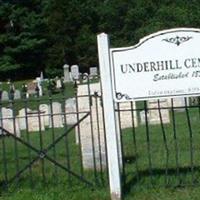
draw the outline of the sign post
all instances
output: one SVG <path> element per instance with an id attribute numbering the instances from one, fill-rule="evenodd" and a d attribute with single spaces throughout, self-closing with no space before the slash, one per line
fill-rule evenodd
<path id="1" fill-rule="evenodd" d="M 117 129 L 117 125 L 116 122 L 117 122 L 114 109 L 114 102 L 112 88 L 111 77 L 110 58 L 109 45 L 108 38 L 107 34 L 103 33 L 98 35 L 97 40 L 98 38 L 98 48 L 99 60 L 101 79 L 102 88 L 103 92 L 102 97 L 103 95 L 103 101 L 105 120 L 106 137 L 107 145 L 108 166 L 109 174 L 109 178 L 111 197 L 112 200 L 120 200 L 121 198 L 121 182 L 119 154 L 118 143 Z"/>

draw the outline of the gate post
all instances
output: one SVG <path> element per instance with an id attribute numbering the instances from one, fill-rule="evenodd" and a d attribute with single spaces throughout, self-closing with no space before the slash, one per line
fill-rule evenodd
<path id="1" fill-rule="evenodd" d="M 107 145 L 108 168 L 109 174 L 109 179 L 111 198 L 113 200 L 121 200 L 121 182 L 119 154 L 118 144 L 117 127 L 117 122 L 115 114 L 115 109 L 112 88 L 111 68 L 110 65 L 110 57 L 109 42 L 108 35 L 104 33 L 102 33 L 97 36 L 98 46 L 98 51 L 100 71 L 102 88 L 103 106 L 105 118 L 105 126 Z"/>

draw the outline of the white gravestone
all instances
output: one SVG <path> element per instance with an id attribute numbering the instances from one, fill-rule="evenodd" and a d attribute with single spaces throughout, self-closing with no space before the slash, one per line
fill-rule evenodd
<path id="1" fill-rule="evenodd" d="M 147 111 L 146 113 L 145 110 L 141 110 L 143 111 L 140 111 L 140 122 L 142 125 L 146 124 L 146 117 L 148 121 L 149 119 L 149 112 Z"/>
<path id="2" fill-rule="evenodd" d="M 120 113 L 120 122 L 122 130 L 124 128 L 136 127 L 138 126 L 137 119 L 137 114 L 135 110 L 136 108 L 135 102 L 129 103 L 131 102 L 123 102 L 119 103 L 119 109 L 121 110 Z"/>
<path id="3" fill-rule="evenodd" d="M 49 105 L 49 112 L 50 116 L 49 120 L 50 118 L 49 124 L 50 128 L 54 127 L 55 128 L 59 128 L 63 127 L 63 120 L 61 104 L 57 102 L 53 102 L 52 105 Z"/>
<path id="4" fill-rule="evenodd" d="M 21 99 L 21 94 L 19 90 L 15 90 L 14 97 L 14 99 Z"/>
<path id="5" fill-rule="evenodd" d="M 20 130 L 27 130 L 31 132 L 34 131 L 43 131 L 45 130 L 44 119 L 44 114 L 43 112 L 33 111 L 28 108 L 27 107 L 27 112 L 24 107 L 23 109 L 19 110 L 19 115 L 17 116 L 19 124 Z"/>
<path id="6" fill-rule="evenodd" d="M 91 77 L 98 75 L 98 71 L 97 67 L 90 67 L 90 76 L 93 76 Z"/>
<path id="7" fill-rule="evenodd" d="M 70 78 L 69 65 L 65 64 L 63 67 L 64 71 L 64 82 L 69 82 L 72 80 Z"/>
<path id="8" fill-rule="evenodd" d="M 46 104 L 41 104 L 39 107 L 40 112 L 41 110 L 41 116 L 43 116 L 44 120 L 44 124 L 45 126 L 49 126 L 49 117 L 50 119 L 49 112 L 49 106 Z"/>
<path id="9" fill-rule="evenodd" d="M 28 131 L 32 132 L 39 131 L 43 131 L 45 130 L 44 121 L 43 113 L 39 111 L 40 112 L 36 111 L 30 111 L 27 113 L 28 121 Z"/>
<path id="10" fill-rule="evenodd" d="M 19 109 L 19 113 L 17 117 L 20 129 L 21 130 L 26 130 L 28 125 L 28 122 L 26 125 L 26 117 L 27 117 L 25 108 L 24 108 L 20 110 Z M 28 107 L 27 110 L 27 112 L 30 112 L 31 111 Z"/>
<path id="11" fill-rule="evenodd" d="M 159 102 L 158 104 L 158 100 L 149 100 L 148 103 L 148 109 L 149 109 L 148 111 L 149 115 L 148 120 L 150 124 L 160 124 L 162 119 L 162 123 L 170 123 L 170 118 L 169 114 L 168 103 L 167 99 L 163 99 L 159 100 Z"/>
<path id="12" fill-rule="evenodd" d="M 100 167 L 100 159 L 102 163 L 102 167 L 106 167 L 105 143 L 104 132 L 102 109 L 100 105 L 100 103 L 101 103 L 99 98 L 95 99 L 96 98 L 92 97 L 92 106 L 90 107 L 89 101 L 89 97 L 88 96 L 80 97 L 83 95 L 88 95 L 88 90 L 87 85 L 79 85 L 78 88 L 78 96 L 80 96 L 78 99 L 78 108 L 79 112 L 86 112 L 84 113 L 78 114 L 80 119 L 87 114 L 90 110 L 91 109 L 91 114 L 92 118 L 90 118 L 90 115 L 79 124 L 80 129 L 80 133 L 77 133 L 76 136 L 80 134 L 81 144 L 83 163 L 84 168 L 87 169 L 93 169 L 94 167 L 94 162 L 93 158 L 95 155 L 96 166 L 98 170 Z M 95 94 L 93 93 L 96 92 L 100 95 L 100 85 L 101 84 L 97 83 L 95 84 L 91 84 L 90 86 L 91 94 Z M 92 142 L 92 133 L 93 135 L 94 144 L 93 145 Z M 94 156 L 92 147 L 94 145 Z M 98 115 L 97 112 L 97 108 L 98 110 Z M 78 131 L 78 128 L 75 130 Z"/>
<path id="13" fill-rule="evenodd" d="M 3 107 L 1 110 L 2 114 L 2 120 L 0 120 L 0 123 L 1 127 L 10 133 L 16 135 L 14 136 L 20 137 L 21 134 L 20 131 L 18 122 L 16 118 L 14 118 L 13 113 L 14 112 L 10 109 L 8 109 Z M 5 133 L 4 132 L 3 130 L 3 133 L 4 134 L 7 134 Z M 2 133 L 1 131 L 0 133 Z"/>
<path id="14" fill-rule="evenodd" d="M 79 78 L 79 66 L 77 65 L 72 65 L 71 68 L 71 73 L 72 77 L 74 80 L 78 80 Z"/>
<path id="15" fill-rule="evenodd" d="M 183 97 L 179 97 L 175 98 L 172 99 L 170 97 L 168 100 L 168 104 L 171 109 L 172 105 L 172 100 L 173 102 L 173 109 L 176 111 L 182 112 L 185 111 L 185 107 L 184 109 L 185 106 L 189 106 L 189 98 L 186 98 L 186 102 L 185 103 L 185 98 Z M 183 107 L 181 108 L 176 108 L 178 107 Z"/>
<path id="16" fill-rule="evenodd" d="M 56 88 L 59 89 L 62 87 L 61 80 L 59 79 L 57 80 L 56 81 Z"/>
<path id="17" fill-rule="evenodd" d="M 65 112 L 66 120 L 67 124 L 71 125 L 75 125 L 73 124 L 77 123 L 77 119 L 76 108 L 76 102 L 75 98 L 70 98 L 66 100 L 65 103 Z"/>
<path id="18" fill-rule="evenodd" d="M 93 168 L 94 166 L 93 158 L 92 143 L 92 133 L 93 133 L 96 164 L 97 168 L 101 167 L 100 166 L 100 160 L 102 160 L 102 166 L 105 167 L 106 165 L 105 144 L 105 140 L 104 136 L 105 136 L 104 130 L 103 113 L 101 103 L 101 96 L 100 83 L 96 83 L 94 84 L 90 84 L 90 92 L 92 103 L 90 108 L 90 102 L 88 94 L 89 94 L 88 87 L 87 85 L 79 85 L 77 90 L 78 98 L 78 112 L 86 112 L 79 115 L 80 120 L 85 114 L 89 113 L 91 108 L 91 119 L 90 115 L 79 124 L 80 128 L 80 136 L 82 148 L 83 164 L 84 168 Z M 124 103 L 120 103 L 120 109 L 124 110 L 124 112 L 120 112 L 121 127 L 124 128 L 132 127 L 134 122 L 135 128 L 137 125 L 137 120 L 136 111 L 131 111 L 131 108 L 135 109 L 135 102 L 133 102 L 133 108 L 129 102 Z M 79 132 L 76 132 L 76 137 L 78 137 Z M 95 92 L 97 95 L 95 98 Z M 78 129 L 75 130 L 78 131 Z"/>
<path id="19" fill-rule="evenodd" d="M 2 94 L 2 101 L 10 100 L 9 99 L 8 92 L 7 91 L 3 91 Z"/>
<path id="20" fill-rule="evenodd" d="M 44 81 L 44 76 L 42 71 L 41 70 L 40 76 L 40 80 L 43 81 Z"/>

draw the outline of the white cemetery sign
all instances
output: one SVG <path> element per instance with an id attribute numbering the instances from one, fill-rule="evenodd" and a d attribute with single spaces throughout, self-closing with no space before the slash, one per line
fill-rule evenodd
<path id="1" fill-rule="evenodd" d="M 113 89 L 115 101 L 139 100 L 143 100 L 153 98 L 188 96 L 198 96 L 200 93 L 200 87 L 199 83 L 200 73 L 199 69 L 200 65 L 199 47 L 200 41 L 200 29 L 184 28 L 172 29 L 158 32 L 141 39 L 138 45 L 125 48 L 116 48 L 110 49 L 111 65 L 113 76 Z"/>
<path id="2" fill-rule="evenodd" d="M 157 99 L 170 97 L 173 98 L 177 97 L 198 96 L 200 95 L 200 87 L 199 83 L 200 73 L 200 58 L 198 48 L 199 50 L 200 38 L 200 29 L 186 28 L 180 28 L 176 29 L 173 29 L 161 31 L 150 35 L 140 40 L 138 44 L 134 46 L 123 48 L 109 48 L 108 35 L 104 33 L 98 35 L 98 46 L 99 62 L 103 95 L 103 100 L 105 119 L 105 124 L 107 144 L 108 159 L 109 177 L 111 197 L 112 200 L 121 199 L 120 163 L 119 156 L 119 148 L 117 144 L 118 126 L 115 114 L 115 103 L 129 101 Z"/>

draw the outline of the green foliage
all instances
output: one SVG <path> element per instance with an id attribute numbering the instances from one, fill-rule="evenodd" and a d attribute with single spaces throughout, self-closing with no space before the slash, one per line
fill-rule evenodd
<path id="1" fill-rule="evenodd" d="M 0 1 L 0 78 L 5 78 L 12 75 L 15 78 L 24 78 L 34 77 L 44 70 L 49 77 L 64 74 L 62 66 L 66 63 L 70 65 L 78 64 L 83 72 L 87 71 L 90 66 L 98 66 L 96 35 L 101 32 L 105 32 L 110 35 L 111 45 L 115 47 L 133 45 L 137 43 L 140 38 L 156 31 L 169 28 L 182 27 L 199 27 L 200 23 L 200 1 L 194 0 L 156 0 L 142 0 L 138 1 L 130 0 L 105 0 L 101 1 L 95 0 L 87 0 L 83 1 L 77 0 L 12 0 Z"/>
<path id="2" fill-rule="evenodd" d="M 3 3 L 0 7 L 0 21 L 1 25 L 0 40 L 0 78 L 3 79 L 11 77 L 12 78 L 20 78 L 29 77 L 34 75 L 38 75 L 44 67 L 44 51 L 47 39 L 44 37 L 45 29 L 45 21 L 42 14 L 38 4 L 40 1 L 32 0 L 30 1 L 10 1 L 10 3 Z"/>

